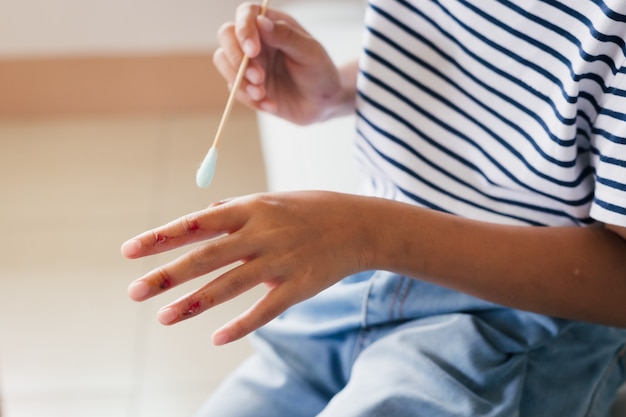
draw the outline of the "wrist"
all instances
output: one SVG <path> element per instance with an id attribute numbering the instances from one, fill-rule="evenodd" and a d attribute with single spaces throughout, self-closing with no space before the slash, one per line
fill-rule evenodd
<path id="1" fill-rule="evenodd" d="M 326 121 L 334 118 L 353 114 L 355 110 L 356 90 L 356 78 L 358 69 L 358 65 L 355 61 L 338 68 L 338 87 L 332 96 L 328 98 L 327 102 L 322 104 L 320 114 L 316 121 L 319 122 Z"/>
<path id="2" fill-rule="evenodd" d="M 358 225 L 357 238 L 358 243 L 356 246 L 358 251 L 360 271 L 375 270 L 394 270 L 400 266 L 397 262 L 397 258 L 403 256 L 398 253 L 400 249 L 398 245 L 402 246 L 399 241 L 405 238 L 401 230 L 407 226 L 399 227 L 406 215 L 404 204 L 378 197 L 358 197 L 364 200 L 361 202 L 357 202 L 353 211 L 355 224 Z"/>

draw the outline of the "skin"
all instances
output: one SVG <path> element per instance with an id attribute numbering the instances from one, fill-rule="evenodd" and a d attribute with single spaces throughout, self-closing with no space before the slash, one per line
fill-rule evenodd
<path id="1" fill-rule="evenodd" d="M 148 273 L 131 284 L 129 294 L 133 300 L 144 301 L 183 283 L 229 265 L 234 267 L 206 285 L 163 308 L 158 317 L 162 324 L 174 324 L 208 310 L 259 285 L 266 285 L 266 294 L 245 312 L 215 332 L 212 341 L 220 346 L 238 339 L 267 323 L 293 305 L 313 296 L 348 275 L 361 271 L 379 269 L 392 271 L 441 285 L 510 307 L 566 318 L 626 327 L 626 228 L 612 225 L 596 227 L 526 227 L 489 224 L 384 199 L 318 191 L 303 191 L 245 196 L 216 204 L 135 237 L 122 245 L 122 254 L 130 260 L 161 253 L 193 243 L 203 242 L 177 259 Z M 224 25 L 219 32 L 221 47 L 213 56 L 216 66 L 227 81 L 232 82 L 245 50 L 252 60 L 238 96 L 239 100 L 252 108 L 267 111 L 300 124 L 312 123 L 352 111 L 355 91 L 356 66 L 335 67 L 321 47 L 292 19 L 276 11 L 268 10 L 266 17 L 259 17 L 259 6 L 246 3 L 238 8 L 235 23 Z"/>

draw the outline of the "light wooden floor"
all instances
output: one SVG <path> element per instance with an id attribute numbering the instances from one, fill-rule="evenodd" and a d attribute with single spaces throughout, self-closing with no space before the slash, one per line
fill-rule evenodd
<path id="1" fill-rule="evenodd" d="M 266 190 L 265 177 L 254 115 L 242 110 L 234 112 L 222 143 L 215 180 L 210 188 L 202 191 L 195 186 L 195 172 L 213 138 L 219 115 L 208 116 L 191 114 L 151 117 L 97 117 L 77 119 L 25 119 L 0 122 L 0 387 L 4 417 L 141 417 L 190 416 L 220 379 L 250 352 L 246 341 L 224 348 L 213 348 L 209 342 L 212 331 L 246 307 L 257 294 L 253 294 L 176 327 L 162 327 L 155 319 L 157 309 L 195 286 L 187 286 L 157 300 L 141 304 L 132 303 L 125 294 L 128 283 L 157 264 L 174 257 L 173 253 L 148 260 L 127 261 L 120 256 L 119 244 L 135 234 L 223 198 Z"/>

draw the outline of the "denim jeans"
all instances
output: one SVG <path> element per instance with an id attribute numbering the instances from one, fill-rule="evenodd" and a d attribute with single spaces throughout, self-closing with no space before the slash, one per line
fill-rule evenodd
<path id="1" fill-rule="evenodd" d="M 566 417 L 607 417 L 614 396 L 625 376 L 626 335 L 623 330 L 585 323 L 562 320 L 506 308 L 429 284 L 384 272 L 353 276 L 310 300 L 298 305 L 256 333 L 252 340 L 258 352 L 226 380 L 202 408 L 196 417 L 477 417 Z"/>

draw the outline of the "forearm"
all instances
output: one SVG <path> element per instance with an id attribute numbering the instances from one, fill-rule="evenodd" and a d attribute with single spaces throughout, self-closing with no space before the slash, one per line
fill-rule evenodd
<path id="1" fill-rule="evenodd" d="M 618 326 L 626 326 L 626 243 L 617 234 L 602 228 L 556 227 L 524 227 L 489 224 L 387 201 L 373 201 L 369 206 L 370 214 L 374 220 L 379 213 L 385 213 L 385 219 L 371 222 L 369 240 L 372 244 L 366 249 L 368 268 L 390 270 L 464 292 L 494 302 L 512 307 L 560 317 L 598 322 Z"/>

